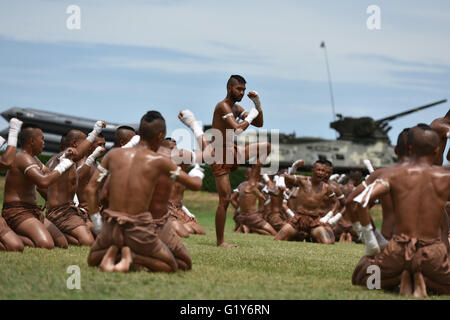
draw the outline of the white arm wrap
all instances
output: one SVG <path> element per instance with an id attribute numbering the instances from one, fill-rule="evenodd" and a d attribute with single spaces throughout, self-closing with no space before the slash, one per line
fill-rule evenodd
<path id="1" fill-rule="evenodd" d="M 15 118 L 12 118 L 9 123 L 9 127 L 8 140 L 8 145 L 16 147 L 17 145 L 18 136 L 23 122 Z"/>
<path id="2" fill-rule="evenodd" d="M 90 167 L 95 161 L 98 156 L 102 153 L 103 149 L 101 146 L 98 146 L 90 156 L 86 159 L 85 164 L 85 165 Z"/>
<path id="3" fill-rule="evenodd" d="M 87 140 L 91 143 L 93 143 L 95 139 L 102 130 L 103 128 L 103 122 L 101 121 L 97 121 L 94 126 L 93 129 L 89 134 L 87 138 Z"/>
<path id="4" fill-rule="evenodd" d="M 251 124 L 254 119 L 258 116 L 259 112 L 256 108 L 252 108 L 245 119 L 243 120 L 246 121 L 250 124 Z"/>
<path id="5" fill-rule="evenodd" d="M 93 224 L 93 231 L 96 235 L 100 234 L 101 230 L 102 230 L 103 224 L 102 218 L 99 212 L 96 213 L 91 215 L 90 216 L 91 220 Z"/>
<path id="6" fill-rule="evenodd" d="M 289 208 L 286 210 L 286 212 L 289 216 L 294 217 L 295 215 L 293 211 Z"/>
<path id="7" fill-rule="evenodd" d="M 195 215 L 191 213 L 188 209 L 189 208 L 186 208 L 183 204 L 182 208 L 183 212 L 191 218 L 195 218 Z"/>
<path id="8" fill-rule="evenodd" d="M 365 159 L 364 158 L 363 162 L 368 170 L 370 174 L 374 172 L 374 169 L 370 161 L 371 160 Z"/>
<path id="9" fill-rule="evenodd" d="M 62 157 L 58 160 L 60 160 L 60 162 L 54 169 L 54 170 L 59 172 L 61 175 L 75 163 L 72 160 Z"/>
<path id="10" fill-rule="evenodd" d="M 263 174 L 262 177 L 263 181 L 266 183 L 268 183 L 270 180 L 267 174 Z"/>
<path id="11" fill-rule="evenodd" d="M 171 171 L 169 172 L 170 174 L 170 179 L 174 181 L 175 181 L 180 174 L 181 170 L 181 168 L 179 165 L 175 171 Z"/>
<path id="12" fill-rule="evenodd" d="M 202 168 L 197 164 L 189 173 L 189 176 L 194 177 L 199 177 L 202 181 L 204 177 L 204 169 Z"/>
<path id="13" fill-rule="evenodd" d="M 25 172 L 23 172 L 25 176 L 26 174 L 29 170 L 33 168 L 38 168 L 39 170 L 39 166 L 37 164 L 34 164 L 27 166 L 24 171 Z"/>
<path id="14" fill-rule="evenodd" d="M 132 137 L 126 144 L 121 147 L 123 148 L 131 148 L 137 145 L 140 141 L 140 136 L 138 135 L 136 135 Z"/>
<path id="15" fill-rule="evenodd" d="M 228 118 L 233 116 L 233 113 L 229 113 L 227 114 L 223 116 L 222 115 L 222 119 L 224 119 L 224 120 Z"/>
<path id="16" fill-rule="evenodd" d="M 109 171 L 101 166 L 102 165 L 98 165 L 97 168 L 100 174 L 99 175 L 98 179 L 95 181 L 99 182 L 103 181 L 103 180 L 109 173 Z"/>
<path id="17" fill-rule="evenodd" d="M 333 211 L 329 211 L 325 216 L 318 220 L 322 223 L 327 223 L 330 218 L 334 215 Z"/>

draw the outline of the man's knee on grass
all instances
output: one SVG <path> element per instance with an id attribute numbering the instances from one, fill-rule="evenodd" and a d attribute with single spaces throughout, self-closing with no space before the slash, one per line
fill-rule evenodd
<path id="1" fill-rule="evenodd" d="M 311 232 L 312 237 L 318 242 L 324 244 L 334 244 L 335 240 L 334 237 L 331 237 L 329 232 L 327 231 L 325 227 L 319 226 L 321 227 L 314 228 Z"/>
<path id="2" fill-rule="evenodd" d="M 295 228 L 288 223 L 289 224 L 284 225 L 280 230 L 275 236 L 274 240 L 290 240 L 297 232 Z"/>

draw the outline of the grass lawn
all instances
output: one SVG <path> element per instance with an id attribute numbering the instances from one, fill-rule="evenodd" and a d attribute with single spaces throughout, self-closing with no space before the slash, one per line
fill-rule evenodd
<path id="1" fill-rule="evenodd" d="M 364 251 L 363 245 L 350 244 L 321 245 L 303 242 L 288 242 L 274 241 L 273 237 L 251 234 L 236 234 L 232 230 L 234 224 L 230 209 L 226 227 L 226 240 L 240 247 L 233 249 L 216 248 L 215 241 L 214 214 L 217 202 L 217 195 L 201 192 L 197 193 L 186 192 L 185 205 L 195 214 L 207 233 L 205 236 L 192 235 L 183 241 L 192 256 L 193 266 L 191 271 L 172 274 L 133 272 L 128 274 L 104 273 L 95 268 L 87 267 L 88 247 L 71 247 L 67 250 L 57 249 L 52 250 L 34 249 L 27 248 L 23 253 L 10 253 L 0 252 L 0 299 L 203 299 L 396 299 L 400 298 L 397 294 L 351 286 L 351 276 L 353 269 Z M 69 265 L 78 265 L 81 270 L 81 290 L 67 290 L 66 282 L 70 275 L 66 271 Z M 377 225 L 379 225 L 380 212 L 376 208 L 373 213 Z M 449 299 L 450 296 L 434 296 L 429 299 Z"/>

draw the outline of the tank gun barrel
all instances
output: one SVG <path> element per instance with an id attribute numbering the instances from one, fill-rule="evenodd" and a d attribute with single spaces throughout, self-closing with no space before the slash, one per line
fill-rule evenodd
<path id="1" fill-rule="evenodd" d="M 391 121 L 399 117 L 400 117 L 425 109 L 447 102 L 447 99 L 444 99 L 433 103 L 418 107 L 412 109 L 396 114 L 392 115 L 388 117 L 383 118 L 375 121 L 375 124 L 378 125 L 387 121 Z"/>

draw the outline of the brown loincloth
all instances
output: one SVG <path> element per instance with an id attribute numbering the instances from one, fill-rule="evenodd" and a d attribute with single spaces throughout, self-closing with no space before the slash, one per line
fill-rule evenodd
<path id="1" fill-rule="evenodd" d="M 16 201 L 18 202 L 8 202 L 3 204 L 2 215 L 11 229 L 16 231 L 19 225 L 26 220 L 30 218 L 34 218 L 38 219 L 42 223 L 44 223 L 45 218 L 41 208 L 35 204 L 32 204 L 24 202 Z"/>
<path id="2" fill-rule="evenodd" d="M 411 238 L 404 234 L 400 235 L 394 235 L 384 250 L 379 255 L 374 258 L 364 257 L 357 265 L 352 276 L 352 284 L 366 286 L 367 280 L 371 273 L 367 274 L 367 267 L 371 265 L 376 265 L 380 267 L 381 275 L 381 280 L 396 278 L 400 279 L 403 270 L 408 270 L 412 276 L 415 272 L 421 272 L 425 278 L 437 283 L 448 288 L 447 292 L 450 292 L 450 266 L 447 249 L 440 238 L 432 240 L 423 240 L 415 238 Z M 383 280 L 381 284 L 383 289 Z"/>
<path id="3" fill-rule="evenodd" d="M 263 228 L 267 222 L 263 219 L 262 214 L 257 212 L 255 213 L 250 214 L 239 212 L 241 213 L 236 214 L 233 218 L 238 225 L 245 225 L 251 228 L 251 227 L 259 229 Z"/>
<path id="4" fill-rule="evenodd" d="M 132 252 L 139 255 L 146 256 L 152 256 L 152 254 L 160 250 L 162 246 L 162 242 L 158 237 L 156 233 L 156 226 L 150 212 L 146 212 L 135 215 L 129 215 L 125 213 L 114 211 L 109 209 L 105 209 L 102 214 L 104 223 L 102 230 L 95 240 L 95 244 L 101 249 L 106 249 L 115 244 L 120 249 L 126 246 L 130 248 Z"/>
<path id="5" fill-rule="evenodd" d="M 7 224 L 4 218 L 0 217 L 0 238 L 2 237 L 9 232 L 12 231 L 10 227 Z"/>
<path id="6" fill-rule="evenodd" d="M 289 217 L 291 218 L 287 221 L 292 227 L 298 231 L 303 232 L 309 235 L 312 229 L 322 226 L 330 228 L 330 226 L 319 221 L 321 218 L 320 214 L 316 216 L 310 215 L 309 215 L 299 212 L 297 212 L 294 217 Z"/>
<path id="7" fill-rule="evenodd" d="M 352 242 L 357 242 L 358 238 L 358 236 L 354 230 L 353 230 L 351 222 L 349 222 L 345 221 L 341 218 L 332 229 L 336 239 L 339 240 L 340 236 L 344 233 L 350 233 L 352 238 Z"/>
<path id="8" fill-rule="evenodd" d="M 182 243 L 181 239 L 173 228 L 170 219 L 170 213 L 168 212 L 162 217 L 158 219 L 152 219 L 155 226 L 155 231 L 160 240 L 167 246 L 175 257 L 179 257 L 178 253 L 183 252 L 186 250 L 183 243 Z"/>
<path id="9" fill-rule="evenodd" d="M 83 213 L 86 216 L 87 220 L 87 221 L 91 221 L 90 214 L 89 216 L 88 203 L 86 202 L 81 202 L 83 203 L 79 203 L 78 207 Z"/>
<path id="10" fill-rule="evenodd" d="M 69 202 L 62 205 L 47 210 L 47 214 L 46 216 L 61 232 L 65 233 L 69 233 L 76 228 L 80 226 L 87 226 L 85 222 L 89 221 L 88 214 L 75 205 L 73 202 Z"/>
<path id="11" fill-rule="evenodd" d="M 238 162 L 237 144 L 233 144 L 232 146 L 224 146 L 223 149 L 223 163 L 214 163 L 210 164 L 212 170 L 213 176 L 217 177 L 220 176 L 227 174 L 234 171 L 239 167 Z M 226 158 L 227 150 L 231 153 L 232 151 L 233 155 L 233 163 L 230 164 L 226 163 Z"/>
<path id="12" fill-rule="evenodd" d="M 269 212 L 265 215 L 264 219 L 277 231 L 279 231 L 287 222 L 283 219 L 282 214 L 281 212 Z"/>
<path id="13" fill-rule="evenodd" d="M 182 204 L 169 201 L 168 204 L 168 211 L 170 215 L 169 219 L 172 220 L 174 219 L 179 221 L 183 224 L 189 223 L 192 222 L 198 223 L 196 218 L 192 218 L 187 215 L 182 209 Z"/>

